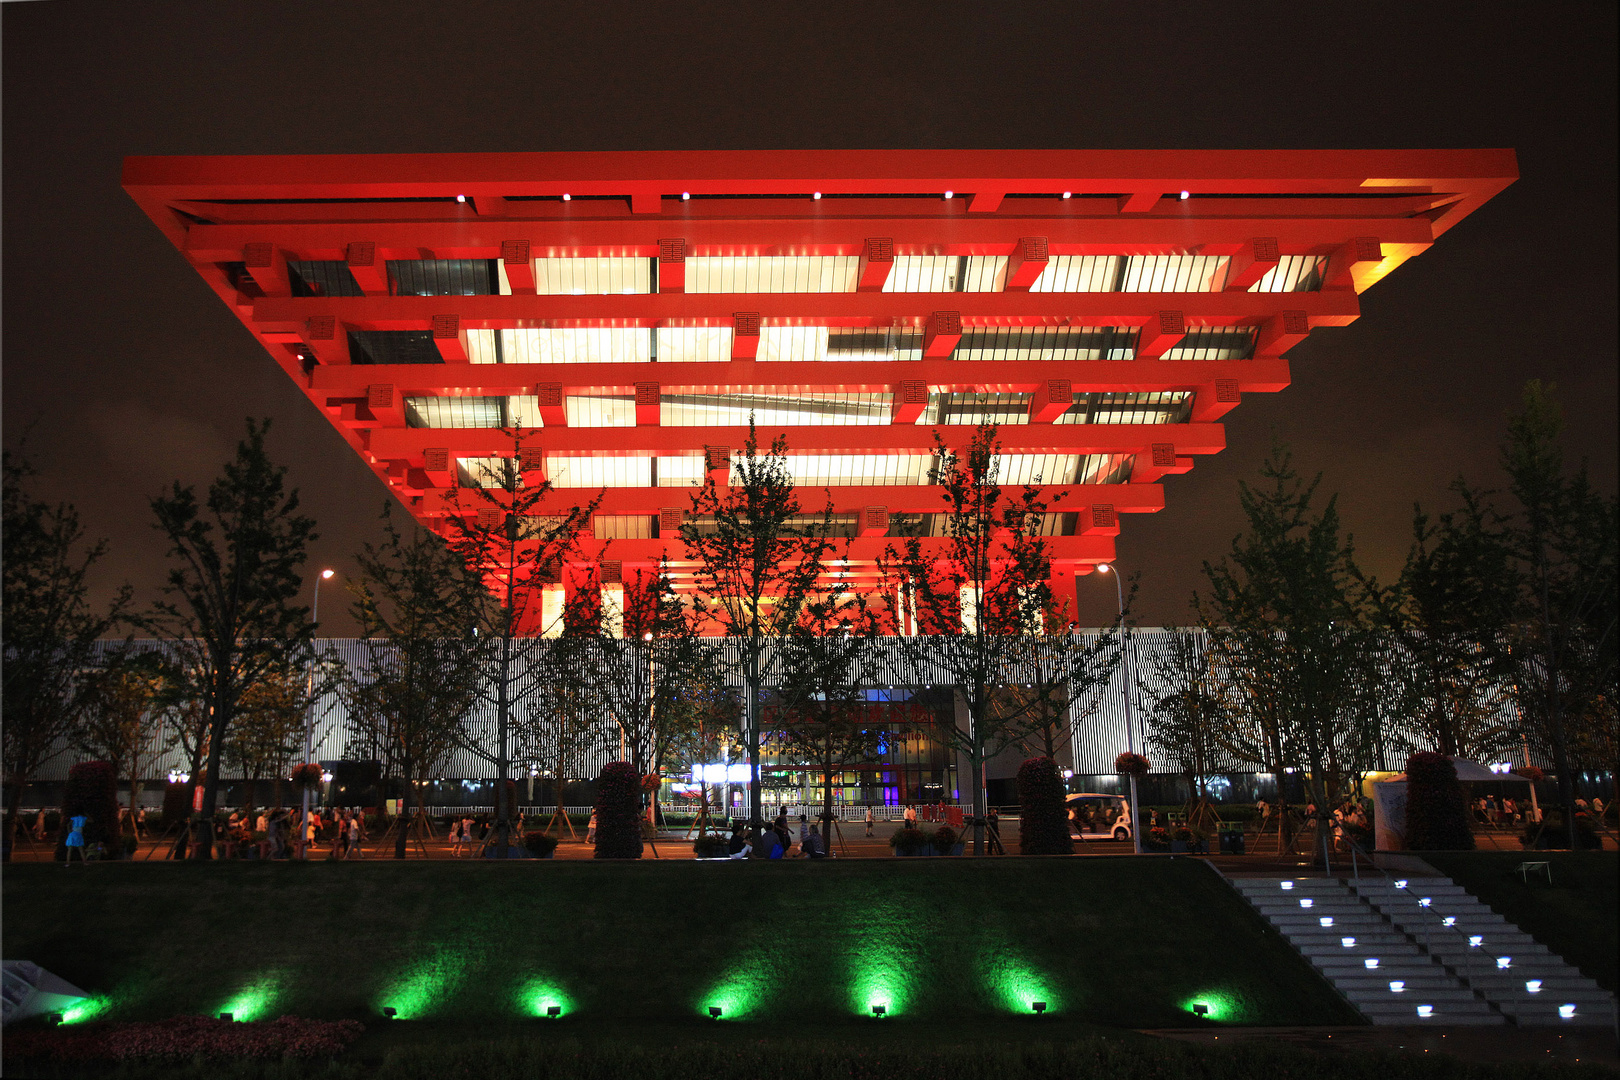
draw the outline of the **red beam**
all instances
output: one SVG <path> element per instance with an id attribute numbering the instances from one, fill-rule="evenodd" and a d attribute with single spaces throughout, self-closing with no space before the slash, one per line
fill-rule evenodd
<path id="1" fill-rule="evenodd" d="M 1218 424 L 1175 424 L 1171 425 L 1020 425 L 1003 427 L 998 434 L 1004 453 L 1134 453 L 1158 443 L 1172 446 L 1180 455 L 1217 453 L 1225 448 L 1224 429 Z M 747 427 L 703 427 L 699 428 L 649 427 L 535 429 L 533 437 L 551 455 L 568 454 L 595 457 L 696 454 L 702 444 L 741 447 L 749 436 Z M 851 426 L 758 427 L 758 443 L 766 446 L 780 434 L 794 454 L 927 454 L 934 449 L 933 433 L 938 430 L 950 445 L 965 445 L 975 430 L 970 426 Z M 371 458 L 419 460 L 426 446 L 446 447 L 456 456 L 511 455 L 512 440 L 499 429 L 400 428 L 376 430 L 371 437 Z"/>
<path id="2" fill-rule="evenodd" d="M 1220 379 L 1236 379 L 1244 392 L 1277 392 L 1290 384 L 1290 362 L 1279 358 L 1216 361 L 1142 360 L 1075 362 L 926 360 L 919 362 L 863 361 L 691 364 L 507 364 L 369 365 L 316 368 L 309 380 L 312 395 L 356 393 L 374 382 L 394 382 L 409 396 L 458 396 L 532 393 L 537 385 L 558 384 L 564 394 L 632 394 L 638 382 L 656 376 L 664 394 L 756 392 L 770 394 L 790 394 L 834 387 L 853 393 L 901 392 L 900 388 L 919 384 L 925 396 L 910 403 L 916 410 L 896 423 L 912 423 L 920 413 L 929 389 L 954 392 L 1032 392 L 1060 370 L 1076 392 L 1111 393 L 1192 390 Z"/>

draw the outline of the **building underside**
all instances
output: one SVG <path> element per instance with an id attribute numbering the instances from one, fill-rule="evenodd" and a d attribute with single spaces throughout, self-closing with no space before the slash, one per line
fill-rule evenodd
<path id="1" fill-rule="evenodd" d="M 1355 321 L 1360 293 L 1427 246 L 1517 176 L 1510 150 L 1443 151 L 768 151 L 128 158 L 123 186 L 398 500 L 427 527 L 490 510 L 475 489 L 506 469 L 555 484 L 545 515 L 604 496 L 529 630 L 555 626 L 571 593 L 633 589 L 666 557 L 677 589 L 691 590 L 693 565 L 678 532 L 705 477 L 726 484 L 752 418 L 763 444 L 780 435 L 807 507 L 820 509 L 824 487 L 850 547 L 841 580 L 870 590 L 880 586 L 875 559 L 901 530 L 941 546 L 940 491 L 929 482 L 937 431 L 955 449 L 985 420 L 1000 424 L 1002 482 L 1039 485 L 1056 505 L 1045 517 L 1055 596 L 1073 602 L 1075 578 L 1112 559 L 1123 516 L 1162 509 L 1165 479 L 1226 446 L 1221 418 L 1249 394 L 1278 392 L 1290 383 L 1286 352 L 1316 328 Z"/>

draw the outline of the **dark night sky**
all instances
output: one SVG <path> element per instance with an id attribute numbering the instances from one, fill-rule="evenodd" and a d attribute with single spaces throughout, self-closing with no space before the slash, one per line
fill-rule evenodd
<path id="1" fill-rule="evenodd" d="M 92 533 L 111 541 L 98 595 L 125 579 L 151 600 L 164 563 L 146 499 L 173 479 L 207 484 L 230 453 L 247 414 L 275 417 L 272 445 L 321 527 L 313 561 L 347 570 L 386 496 L 380 484 L 117 185 L 124 155 L 871 147 L 1260 148 L 1515 147 L 1523 179 L 1362 297 L 1362 318 L 1350 328 L 1319 330 L 1292 354 L 1295 385 L 1279 395 L 1251 395 L 1227 418 L 1228 450 L 1167 481 L 1167 510 L 1124 519 L 1121 566 L 1143 572 L 1142 622 L 1182 623 L 1202 559 L 1220 554 L 1241 527 L 1235 484 L 1255 473 L 1274 431 L 1340 500 L 1366 564 L 1383 576 L 1399 568 L 1415 499 L 1436 504 L 1456 474 L 1494 483 L 1503 418 L 1526 379 L 1555 380 L 1563 390 L 1571 457 L 1587 456 L 1606 491 L 1616 482 L 1616 21 L 1614 4 L 1138 4 L 1102 5 L 436 3 L 4 3 L 4 441 L 14 449 L 26 433 L 47 493 L 78 505 Z M 1111 613 L 1111 591 L 1095 578 L 1082 582 L 1082 621 L 1101 622 Z M 335 591 L 327 592 L 327 632 L 351 632 Z"/>

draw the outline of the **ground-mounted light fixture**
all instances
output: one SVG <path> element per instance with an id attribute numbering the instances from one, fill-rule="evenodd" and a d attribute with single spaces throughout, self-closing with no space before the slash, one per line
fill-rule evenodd
<path id="1" fill-rule="evenodd" d="M 1200 1002 L 1193 1004 L 1192 1009 L 1193 1013 L 1200 1017 L 1207 1017 L 1211 1007 L 1206 1003 Z"/>
<path id="2" fill-rule="evenodd" d="M 887 1014 L 887 1006 L 882 1004 L 875 1004 L 871 1006 L 871 1013 L 876 1018 L 884 1018 Z"/>
<path id="3" fill-rule="evenodd" d="M 218 1017 L 221 1021 L 230 1022 L 234 1021 L 233 1013 L 227 1011 L 219 1013 Z"/>
<path id="4" fill-rule="evenodd" d="M 381 1010 L 383 1015 L 386 1019 L 393 1019 L 397 1017 L 398 1013 L 396 1007 L 386 1006 Z"/>
<path id="5" fill-rule="evenodd" d="M 1047 1002 L 1043 1001 L 1032 1001 L 1031 1006 L 1034 1013 L 1041 1014 L 1045 1012 L 1047 1008 Z"/>
<path id="6" fill-rule="evenodd" d="M 64 1019 L 63 1014 L 59 1012 L 53 1012 L 46 1015 L 45 1022 L 49 1025 L 54 1026 L 62 1024 Z"/>
<path id="7" fill-rule="evenodd" d="M 557 1018 L 561 1016 L 562 1011 L 561 1006 L 555 1005 L 546 1006 L 545 1015 L 549 1018 Z"/>
<path id="8" fill-rule="evenodd" d="M 723 1009 L 718 1006 L 710 1006 L 707 1011 L 710 1018 L 714 1020 L 720 1019 L 723 1013 Z"/>

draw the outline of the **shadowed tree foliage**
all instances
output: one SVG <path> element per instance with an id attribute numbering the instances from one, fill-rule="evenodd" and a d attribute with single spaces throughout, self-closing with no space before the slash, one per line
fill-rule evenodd
<path id="1" fill-rule="evenodd" d="M 0 620 L 0 651 L 2 655 L 4 724 L 0 724 L 0 749 L 3 753 L 7 819 L 4 855 L 8 860 L 25 783 L 45 764 L 68 748 L 82 715 L 87 687 L 84 675 L 95 668 L 96 641 L 117 628 L 129 606 L 130 590 L 123 588 L 105 613 L 93 611 L 88 603 L 87 573 L 107 552 L 105 541 L 88 544 L 76 510 L 70 503 L 48 504 L 33 497 L 26 486 L 34 471 L 26 459 L 7 450 L 3 458 L 3 521 L 0 525 L 0 545 L 3 549 L 3 616 Z"/>
<path id="2" fill-rule="evenodd" d="M 819 588 L 833 544 L 833 515 L 830 497 L 820 514 L 804 514 L 786 461 L 787 443 L 780 436 L 762 453 L 751 415 L 749 436 L 740 454 L 731 457 L 729 486 L 715 482 L 718 461 L 692 499 L 690 517 L 681 525 L 681 538 L 695 563 L 696 617 L 734 641 L 740 653 L 743 690 L 742 734 L 750 764 L 749 820 L 755 835 L 763 829 L 759 770 L 762 709 L 767 686 L 779 681 L 775 670 L 776 643 L 792 633 L 807 598 Z"/>
<path id="3" fill-rule="evenodd" d="M 1441 753 L 1426 752 L 1410 755 L 1406 767 L 1407 790 L 1405 847 L 1415 851 L 1473 850 L 1475 846 L 1465 795 L 1452 761 Z"/>
<path id="4" fill-rule="evenodd" d="M 226 760 L 251 781 L 267 777 L 273 778 L 273 802 L 278 808 L 282 801 L 282 786 L 296 757 L 300 757 L 307 714 L 313 699 L 310 674 L 306 671 L 284 670 L 269 674 L 244 692 L 240 704 L 238 718 L 226 742 Z"/>
<path id="5" fill-rule="evenodd" d="M 462 739 L 462 748 L 491 765 L 495 773 L 495 821 L 489 840 L 504 859 L 510 853 L 512 807 L 508 798 L 516 720 L 527 714 L 526 700 L 536 688 L 527 669 L 547 646 L 543 636 L 561 628 L 545 626 L 544 596 L 549 586 L 559 586 L 569 554 L 576 550 L 578 533 L 588 528 L 602 493 L 583 506 L 575 505 L 560 514 L 547 503 L 554 486 L 544 475 L 544 458 L 539 449 L 526 441 L 533 429 L 502 428 L 512 443 L 512 454 L 470 467 L 467 486 L 451 489 L 451 500 L 474 508 L 470 515 L 448 517 L 444 535 L 450 548 L 473 575 L 482 580 L 495 602 L 481 607 L 482 635 L 487 639 L 486 672 L 476 691 L 495 713 L 495 739 Z"/>
<path id="6" fill-rule="evenodd" d="M 1020 803 L 1020 855 L 1072 855 L 1072 845 L 1067 818 L 1063 782 L 1055 764 L 1049 756 L 1027 759 L 1018 770 L 1017 779 Z"/>
<path id="7" fill-rule="evenodd" d="M 491 642 L 476 635 L 481 607 L 488 602 L 481 583 L 439 537 L 413 526 L 407 535 L 394 525 L 391 504 L 385 504 L 382 516 L 384 539 L 379 545 L 367 544 L 357 558 L 361 573 L 347 584 L 353 600 L 352 610 L 366 640 L 367 664 L 343 674 L 344 694 L 354 732 L 349 753 L 381 761 L 389 774 L 403 777 L 407 812 L 396 835 L 395 858 L 405 858 L 410 811 L 420 805 L 420 786 L 434 775 L 451 750 L 464 741 L 463 724 L 476 699 Z"/>
<path id="8" fill-rule="evenodd" d="M 1167 647 L 1152 653 L 1149 659 L 1153 680 L 1138 680 L 1146 713 L 1152 719 L 1147 742 L 1156 760 L 1168 762 L 1182 772 L 1197 799 L 1207 796 L 1207 780 L 1221 747 L 1219 735 L 1229 720 L 1228 704 L 1203 635 L 1191 630 L 1172 630 Z"/>
<path id="9" fill-rule="evenodd" d="M 1036 487 L 1004 488 L 999 481 L 1000 456 L 995 424 L 977 427 L 965 452 L 949 449 L 936 431 L 936 465 L 931 478 L 941 491 L 944 544 L 926 549 L 916 535 L 888 548 L 881 563 L 888 579 L 899 591 L 902 609 L 914 612 L 917 633 L 895 639 L 913 672 L 941 671 L 966 707 L 968 724 L 940 728 L 953 747 L 968 758 L 971 768 L 974 855 L 984 854 L 985 762 L 1022 738 L 1031 724 L 1049 715 L 1065 679 L 1034 680 L 1038 643 L 1034 640 L 1053 605 L 1050 586 L 1051 560 L 1040 526 L 1048 508 Z M 1026 694 L 1010 693 L 1014 686 L 1025 687 Z"/>
<path id="10" fill-rule="evenodd" d="M 209 720 L 203 762 L 203 805 L 196 819 L 198 857 L 211 858 L 222 753 L 245 690 L 271 674 L 300 666 L 307 656 L 315 630 L 306 607 L 297 603 L 307 545 L 316 538 L 313 520 L 299 513 L 298 492 L 285 490 L 286 469 L 271 462 L 263 444 L 271 423 L 247 421 L 247 434 L 202 503 L 193 487 L 175 483 L 169 492 L 150 500 L 157 527 L 169 541 L 171 566 L 163 592 L 169 599 L 154 603 L 144 623 L 166 642 L 183 695 L 198 701 Z"/>
<path id="11" fill-rule="evenodd" d="M 1304 768 L 1318 815 L 1318 847 L 1327 851 L 1327 805 L 1345 779 L 1369 766 L 1376 742 L 1374 702 L 1379 683 L 1364 593 L 1358 584 L 1350 539 L 1341 534 L 1335 496 L 1318 512 L 1311 507 L 1320 476 L 1306 484 L 1294 471 L 1289 450 L 1276 445 L 1261 470 L 1265 486 L 1240 485 L 1240 500 L 1249 530 L 1235 539 L 1228 557 L 1204 564 L 1210 592 L 1194 598 L 1220 670 L 1228 681 L 1232 706 L 1221 742 L 1240 758 L 1261 763 L 1269 770 Z"/>
<path id="12" fill-rule="evenodd" d="M 168 722 L 166 672 L 160 654 L 136 651 L 126 643 L 105 657 L 102 668 L 91 673 L 87 680 L 86 709 L 75 739 L 77 748 L 88 757 L 103 759 L 114 767 L 114 783 L 121 775 L 129 782 L 129 807 L 132 813 L 138 803 L 145 771 L 167 747 L 163 735 Z"/>

